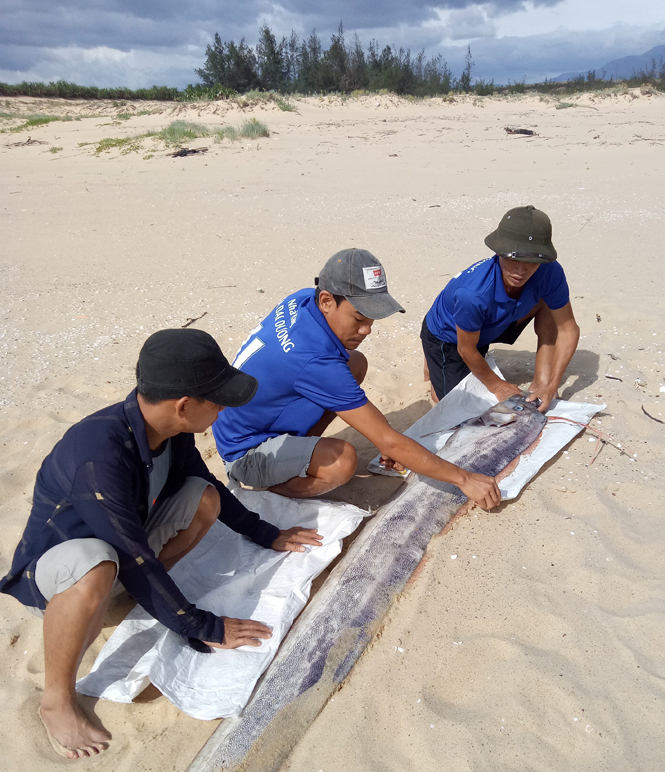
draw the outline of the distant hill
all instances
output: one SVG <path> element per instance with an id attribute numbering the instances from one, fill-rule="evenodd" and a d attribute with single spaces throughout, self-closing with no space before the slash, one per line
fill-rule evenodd
<path id="1" fill-rule="evenodd" d="M 616 79 L 628 78 L 637 73 L 648 70 L 652 65 L 654 58 L 658 66 L 661 60 L 665 61 L 665 45 L 658 45 L 641 55 L 633 55 L 613 60 L 601 67 L 595 68 L 597 78 L 603 77 L 608 80 L 611 78 Z M 563 82 L 568 81 L 580 75 L 586 75 L 588 71 L 580 71 L 564 73 L 552 79 L 557 82 Z"/>

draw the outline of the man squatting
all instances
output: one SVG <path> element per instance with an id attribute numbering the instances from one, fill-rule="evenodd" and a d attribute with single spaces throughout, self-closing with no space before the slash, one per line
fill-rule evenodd
<path id="1" fill-rule="evenodd" d="M 497 229 L 486 237 L 485 244 L 496 253 L 493 257 L 480 261 L 453 277 L 436 299 L 423 321 L 421 337 L 425 358 L 425 380 L 431 380 L 431 398 L 437 403 L 471 371 L 500 402 L 521 391 L 517 386 L 498 377 L 484 360 L 491 343 L 513 344 L 532 320 L 538 340 L 534 374 L 527 401 L 540 400 L 538 410 L 545 412 L 556 395 L 564 373 L 577 347 L 580 331 L 573 314 L 566 278 L 551 240 L 552 228 L 549 216 L 531 206 L 512 208 L 503 217 Z"/>
<path id="2" fill-rule="evenodd" d="M 340 439 L 320 436 L 336 415 L 378 447 L 388 467 L 396 463 L 433 479 L 451 483 L 486 509 L 496 505 L 501 497 L 494 478 L 468 472 L 436 456 L 415 441 L 395 431 L 360 386 L 367 372 L 367 359 L 356 349 L 370 333 L 374 321 L 404 310 L 389 293 L 384 268 L 374 255 L 363 249 L 346 249 L 335 254 L 326 262 L 318 278 L 318 288 L 301 289 L 285 298 L 248 336 L 233 364 L 259 381 L 256 399 L 219 416 L 212 430 L 229 477 L 252 487 L 265 488 L 288 497 L 307 497 L 323 494 L 347 482 L 356 473 L 357 457 L 353 445 Z"/>
<path id="3" fill-rule="evenodd" d="M 181 329 L 156 332 L 143 344 L 137 367 L 137 386 L 124 401 L 99 411 L 71 427 L 44 461 L 37 476 L 31 513 L 8 575 L 0 581 L 0 591 L 9 593 L 44 619 L 45 688 L 38 712 L 54 751 L 69 759 L 82 759 L 107 749 L 111 734 L 92 725 L 77 703 L 75 688 L 76 673 L 84 653 L 101 631 L 109 598 L 123 586 L 146 611 L 172 631 L 185 636 L 197 650 L 257 645 L 272 635 L 269 627 L 257 621 L 218 617 L 189 603 L 166 572 L 199 543 L 217 519 L 265 548 L 280 551 L 304 551 L 304 545 L 321 545 L 317 531 L 297 527 L 282 531 L 248 510 L 209 472 L 194 444 L 194 434 L 207 430 L 225 406 L 239 406 L 252 399 L 257 389 L 256 379 L 231 367 L 212 337 L 201 330 Z"/>

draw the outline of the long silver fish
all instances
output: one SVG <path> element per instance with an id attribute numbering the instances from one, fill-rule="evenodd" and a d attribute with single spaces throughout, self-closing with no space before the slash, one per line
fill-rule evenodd
<path id="1" fill-rule="evenodd" d="M 240 717 L 223 721 L 188 769 L 188 772 L 272 772 L 277 771 L 377 632 L 395 596 L 401 592 L 421 560 L 432 536 L 440 532 L 467 498 L 456 487 L 412 474 L 406 485 L 377 512 L 298 619 Z M 460 425 L 438 455 L 470 471 L 495 477 L 537 439 L 547 420 L 521 395 L 498 404 L 479 416 Z"/>

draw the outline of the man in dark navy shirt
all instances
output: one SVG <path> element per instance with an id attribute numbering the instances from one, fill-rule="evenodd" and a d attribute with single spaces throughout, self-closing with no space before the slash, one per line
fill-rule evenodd
<path id="1" fill-rule="evenodd" d="M 563 269 L 556 261 L 557 254 L 551 240 L 552 227 L 547 215 L 531 206 L 513 208 L 505 214 L 498 228 L 484 240 L 495 253 L 494 257 L 479 262 L 453 277 L 437 298 L 423 321 L 421 336 L 425 357 L 425 377 L 431 381 L 432 399 L 437 402 L 471 372 L 501 401 L 520 391 L 518 387 L 499 378 L 491 369 L 484 359 L 491 343 L 513 344 L 532 319 L 538 339 L 534 378 L 529 388 L 529 401 L 540 400 L 539 410 L 544 413 L 555 396 L 564 373 L 577 347 L 579 332 L 570 303 L 568 287 Z"/>
<path id="2" fill-rule="evenodd" d="M 258 395 L 251 403 L 221 414 L 212 429 L 229 477 L 251 486 L 267 488 L 284 496 L 303 497 L 325 493 L 347 482 L 355 474 L 357 459 L 353 445 L 340 439 L 320 436 L 337 414 L 378 447 L 387 465 L 400 464 L 428 477 L 456 485 L 471 499 L 490 509 L 501 497 L 494 478 L 469 473 L 429 452 L 422 445 L 392 429 L 384 416 L 367 398 L 360 385 L 367 370 L 367 359 L 356 349 L 370 333 L 374 321 L 403 310 L 388 292 L 386 274 L 379 260 L 364 249 L 347 249 L 334 254 L 325 264 L 318 279 L 318 289 L 303 289 L 287 297 L 251 332 L 234 361 L 235 366 L 259 379 Z"/>
<path id="3" fill-rule="evenodd" d="M 225 406 L 241 406 L 253 398 L 257 388 L 256 380 L 230 366 L 213 338 L 201 330 L 179 329 L 158 331 L 144 343 L 137 367 L 137 387 L 124 401 L 91 415 L 69 429 L 43 463 L 37 477 L 31 514 L 8 575 L 0 581 L 0 590 L 12 595 L 44 618 L 45 688 L 39 711 L 53 749 L 70 760 L 95 755 L 106 748 L 111 735 L 93 726 L 78 706 L 75 693 L 75 675 L 84 652 L 101 631 L 107 604 L 116 587 L 123 585 L 142 607 L 167 627 L 184 636 L 200 651 L 259 644 L 271 635 L 269 628 L 257 621 L 218 617 L 189 603 L 166 572 L 196 546 L 217 519 L 266 548 L 282 551 L 304 551 L 304 544 L 319 546 L 321 537 L 313 530 L 297 528 L 281 531 L 245 508 L 208 470 L 194 444 L 194 434 L 207 430 Z"/>

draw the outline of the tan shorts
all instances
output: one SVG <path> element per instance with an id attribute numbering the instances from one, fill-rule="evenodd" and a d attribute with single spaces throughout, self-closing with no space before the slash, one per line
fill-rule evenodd
<path id="1" fill-rule="evenodd" d="M 97 538 L 82 538 L 65 541 L 48 550 L 37 562 L 35 572 L 35 581 L 39 590 L 48 603 L 53 596 L 70 588 L 93 568 L 103 562 L 110 561 L 116 563 L 116 578 L 112 592 L 112 596 L 121 591 L 122 587 L 117 577 L 119 562 L 116 550 L 109 544 Z M 203 493 L 210 483 L 202 478 L 189 477 L 178 492 L 165 500 L 151 511 L 145 524 L 145 529 L 149 545 L 157 557 L 164 545 L 179 532 L 189 527 L 198 508 Z M 43 610 L 28 606 L 29 611 L 39 616 L 43 616 Z"/>

